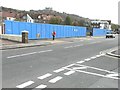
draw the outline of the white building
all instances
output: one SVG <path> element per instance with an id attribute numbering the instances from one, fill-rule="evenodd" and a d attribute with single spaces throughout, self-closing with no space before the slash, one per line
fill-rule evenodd
<path id="1" fill-rule="evenodd" d="M 95 28 L 106 29 L 111 30 L 111 21 L 109 20 L 91 20 L 91 24 L 93 28 Z"/>
<path id="2" fill-rule="evenodd" d="M 27 22 L 34 23 L 34 21 L 27 13 Z"/>
<path id="3" fill-rule="evenodd" d="M 17 18 L 10 17 L 6 17 L 6 20 L 10 20 L 13 21 Z"/>

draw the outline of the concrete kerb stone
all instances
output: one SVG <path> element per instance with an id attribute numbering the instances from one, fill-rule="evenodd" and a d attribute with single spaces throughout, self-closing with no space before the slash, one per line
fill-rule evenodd
<path id="1" fill-rule="evenodd" d="M 111 56 L 120 58 L 120 55 L 114 54 L 111 52 L 107 53 L 106 54 Z"/>
<path id="2" fill-rule="evenodd" d="M 52 41 L 54 40 L 49 40 L 47 41 L 43 41 L 39 43 L 40 42 L 32 42 L 24 44 L 19 44 L 7 45 L 9 44 L 5 45 L 2 45 L 0 49 L 1 50 L 13 49 L 22 48 L 31 47 L 40 46 L 44 46 L 51 45 L 55 43 L 60 43 L 65 41 L 57 40 Z"/>
<path id="3" fill-rule="evenodd" d="M 114 54 L 113 52 L 117 51 L 119 47 L 115 47 L 115 48 L 110 49 L 102 51 L 103 52 L 99 52 L 102 54 L 103 53 L 107 55 L 120 58 L 120 55 Z"/>
<path id="4" fill-rule="evenodd" d="M 32 47 L 39 46 L 45 46 L 53 44 L 49 42 L 45 42 L 47 43 L 38 44 L 34 44 L 24 45 L 26 44 L 23 45 L 11 46 L 0 48 L 0 50 L 15 49 L 20 48 Z"/>
<path id="5" fill-rule="evenodd" d="M 120 58 L 120 55 L 112 53 L 118 50 L 119 48 L 120 47 L 117 48 L 113 48 L 115 49 L 111 50 L 108 52 L 106 54 L 111 56 Z"/>

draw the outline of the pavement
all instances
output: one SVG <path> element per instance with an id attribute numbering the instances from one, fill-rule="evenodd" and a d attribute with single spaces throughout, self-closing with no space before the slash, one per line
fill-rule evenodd
<path id="1" fill-rule="evenodd" d="M 65 41 L 59 40 L 53 40 L 55 41 L 51 40 L 29 40 L 29 42 L 27 43 L 13 42 L 15 41 L 3 40 L 1 38 L 0 43 L 1 43 L 0 46 L 0 50 L 12 49 L 21 48 L 31 47 L 40 46 L 44 46 L 53 44 L 60 43 L 64 42 Z"/>
<path id="2" fill-rule="evenodd" d="M 79 38 L 75 37 L 77 38 L 64 38 L 56 39 L 53 41 L 52 39 L 40 40 L 29 40 L 28 43 L 24 43 L 12 41 L 8 40 L 0 39 L 0 50 L 12 49 L 21 48 L 31 47 L 40 46 L 44 46 L 53 44 L 57 44 L 65 42 L 74 42 L 76 39 L 76 41 L 81 40 L 89 39 L 87 40 L 94 38 L 104 38 L 102 37 L 77 37 Z"/>

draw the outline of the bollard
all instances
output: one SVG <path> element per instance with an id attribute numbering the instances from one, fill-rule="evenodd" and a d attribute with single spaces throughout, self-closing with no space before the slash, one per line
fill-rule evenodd
<path id="1" fill-rule="evenodd" d="M 28 43 L 28 31 L 22 31 L 22 43 Z"/>

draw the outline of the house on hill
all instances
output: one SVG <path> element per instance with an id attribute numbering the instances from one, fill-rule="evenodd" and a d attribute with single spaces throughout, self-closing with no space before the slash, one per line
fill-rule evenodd
<path id="1" fill-rule="evenodd" d="M 7 20 L 12 20 L 12 21 L 16 19 L 17 15 L 16 13 L 3 11 L 1 13 L 0 11 L 0 16 L 2 19 L 2 21 Z"/>
<path id="2" fill-rule="evenodd" d="M 55 18 L 53 17 L 58 18 L 63 19 L 61 18 L 63 17 L 54 15 L 48 14 L 27 14 L 26 20 L 27 19 L 26 21 L 28 22 L 35 23 L 50 23 L 48 22 L 52 19 L 50 18 Z"/>
<path id="3" fill-rule="evenodd" d="M 96 28 L 105 29 L 111 30 L 111 20 L 91 20 L 91 24 L 92 28 Z"/>

